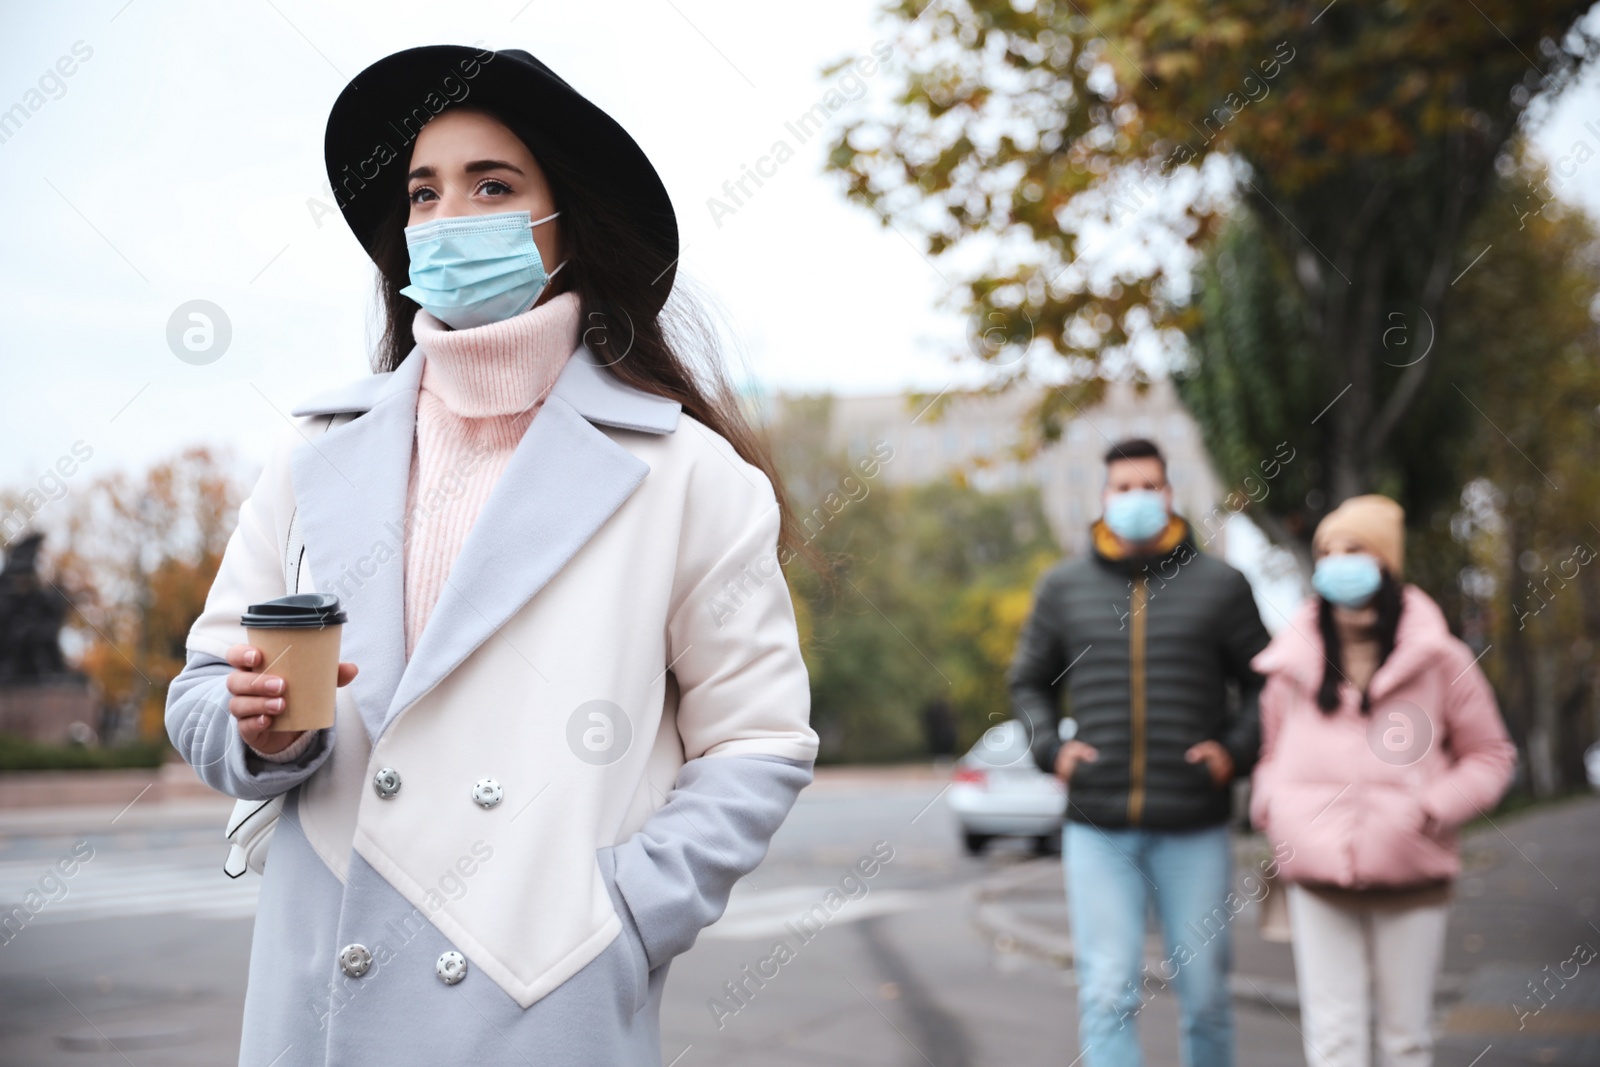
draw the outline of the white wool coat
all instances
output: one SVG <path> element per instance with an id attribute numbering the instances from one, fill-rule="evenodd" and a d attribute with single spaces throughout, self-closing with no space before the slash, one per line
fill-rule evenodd
<path id="1" fill-rule="evenodd" d="M 669 963 L 721 914 L 733 882 L 753 868 L 811 772 L 817 746 L 792 602 L 777 560 L 779 513 L 769 479 L 675 402 L 626 386 L 580 347 L 536 415 L 473 526 L 410 661 L 404 659 L 402 531 L 451 487 L 422 487 L 416 516 L 403 516 L 423 352 L 415 348 L 395 371 L 368 377 L 301 405 L 242 509 L 166 706 L 169 736 L 209 785 L 236 798 L 286 797 L 266 865 L 252 951 L 241 1065 L 462 1062 L 659 1063 L 659 999 Z M 243 745 L 227 707 L 225 650 L 246 639 L 238 618 L 247 606 L 287 593 L 283 552 L 295 509 L 304 539 L 298 590 L 336 593 L 349 613 L 340 652 L 360 673 L 338 696 L 336 721 L 294 762 L 266 762 Z M 438 973 L 453 952 L 465 960 L 465 976 L 449 984 Z M 330 414 L 357 415 L 329 431 Z"/>

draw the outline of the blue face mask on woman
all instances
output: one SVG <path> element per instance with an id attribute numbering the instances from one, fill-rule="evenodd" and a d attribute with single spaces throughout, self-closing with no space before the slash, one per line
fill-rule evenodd
<path id="1" fill-rule="evenodd" d="M 1112 532 L 1127 541 L 1140 542 L 1151 540 L 1166 528 L 1169 518 L 1162 492 L 1149 490 L 1131 490 L 1111 495 L 1107 501 L 1105 511 L 1105 522 Z"/>
<path id="2" fill-rule="evenodd" d="M 1366 603 L 1378 590 L 1382 583 L 1382 572 L 1375 557 L 1362 553 L 1325 556 L 1315 564 L 1312 582 L 1314 590 L 1327 601 L 1348 608 L 1358 607 Z"/>
<path id="3" fill-rule="evenodd" d="M 534 222 L 526 211 L 440 218 L 404 229 L 410 260 L 409 275 L 411 284 L 399 290 L 437 318 L 458 330 L 508 319 L 531 308 L 556 272 L 547 275 L 531 229 L 558 216 L 559 211 Z"/>

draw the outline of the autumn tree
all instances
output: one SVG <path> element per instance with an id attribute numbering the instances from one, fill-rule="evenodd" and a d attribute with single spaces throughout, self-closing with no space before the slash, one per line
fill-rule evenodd
<path id="1" fill-rule="evenodd" d="M 923 245 L 957 279 L 957 296 L 1006 343 L 979 349 L 1004 381 L 1043 376 L 1053 380 L 1036 413 L 1046 440 L 1113 376 L 1140 381 L 1164 373 L 1185 348 L 1175 336 L 1198 325 L 1186 275 L 1233 209 L 1247 210 L 1295 298 L 1285 337 L 1307 349 L 1295 383 L 1305 403 L 1328 409 L 1314 424 L 1316 484 L 1297 531 L 1303 536 L 1326 508 L 1372 486 L 1396 464 L 1398 433 L 1429 381 L 1444 374 L 1452 353 L 1403 365 L 1383 345 L 1395 309 L 1443 330 L 1451 286 L 1490 253 L 1467 240 L 1507 146 L 1532 110 L 1557 96 L 1596 53 L 1596 39 L 1578 22 L 1589 4 L 1540 0 L 1428 0 L 1400 5 L 1359 0 L 1178 2 L 1011 0 L 910 0 L 889 6 L 898 68 L 889 105 L 849 122 L 834 144 L 828 165 L 846 179 L 847 195 Z M 1053 350 L 1062 360 L 1018 359 L 1016 347 Z"/>
<path id="2" fill-rule="evenodd" d="M 208 448 L 196 447 L 155 465 L 138 478 L 118 470 L 74 491 L 62 503 L 48 540 L 55 583 L 74 604 L 67 624 L 82 652 L 77 666 L 89 675 L 125 729 L 143 739 L 161 736 L 167 686 L 184 665 L 186 635 L 201 610 L 233 528 L 242 494 L 223 463 Z"/>
<path id="3" fill-rule="evenodd" d="M 1466 550 L 1459 584 L 1450 573 L 1431 576 L 1439 586 L 1458 585 L 1463 620 L 1478 631 L 1486 669 L 1500 692 L 1509 727 L 1525 754 L 1533 792 L 1543 795 L 1584 786 L 1583 752 L 1596 740 L 1600 717 L 1600 530 L 1595 502 L 1600 496 L 1600 233 L 1587 217 L 1554 204 L 1528 213 L 1524 208 L 1528 182 L 1543 183 L 1543 172 L 1528 165 L 1508 174 L 1494 206 L 1479 222 L 1476 239 L 1494 243 L 1500 270 L 1466 276 L 1441 346 L 1471 353 L 1478 388 L 1468 397 L 1441 389 L 1436 402 L 1464 413 L 1469 432 L 1456 443 L 1458 502 L 1445 531 L 1428 531 L 1437 546 L 1422 558 L 1449 559 L 1447 540 Z"/>

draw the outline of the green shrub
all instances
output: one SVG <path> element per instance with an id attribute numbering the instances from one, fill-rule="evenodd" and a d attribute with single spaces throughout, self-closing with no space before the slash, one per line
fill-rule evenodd
<path id="1" fill-rule="evenodd" d="M 172 749 L 165 738 L 109 747 L 47 744 L 8 734 L 0 734 L 0 772 L 48 770 L 82 770 L 160 767 Z"/>

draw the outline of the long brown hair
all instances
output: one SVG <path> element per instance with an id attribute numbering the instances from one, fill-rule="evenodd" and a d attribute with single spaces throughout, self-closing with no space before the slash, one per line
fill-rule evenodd
<path id="1" fill-rule="evenodd" d="M 541 139 L 536 129 L 505 118 L 493 109 L 479 106 L 522 140 L 547 176 L 559 211 L 567 265 L 551 281 L 552 293 L 575 291 L 580 299 L 583 341 L 618 379 L 639 389 L 680 402 L 683 411 L 725 438 L 742 458 L 767 475 L 780 507 L 779 564 L 797 556 L 820 574 L 827 568 L 822 556 L 804 535 L 791 506 L 764 434 L 753 429 L 725 372 L 716 332 L 698 303 L 679 286 L 670 307 L 663 308 L 664 288 L 673 285 L 672 264 L 662 264 L 660 252 L 645 242 L 586 180 L 582 160 Z M 385 318 L 374 371 L 394 371 L 414 347 L 413 321 L 420 306 L 399 291 L 409 283 L 409 256 L 403 233 L 410 208 L 402 187 L 371 249 L 379 271 L 378 292 Z"/>

